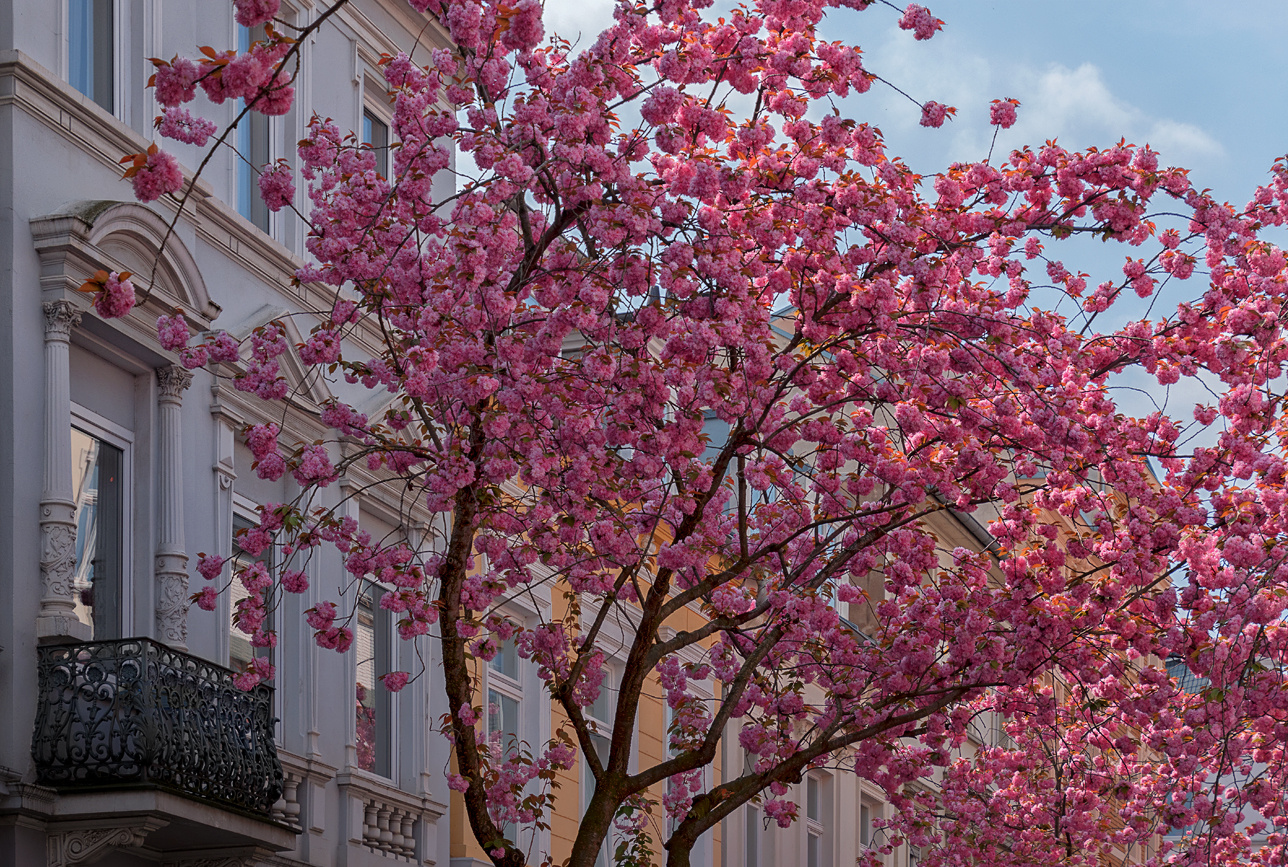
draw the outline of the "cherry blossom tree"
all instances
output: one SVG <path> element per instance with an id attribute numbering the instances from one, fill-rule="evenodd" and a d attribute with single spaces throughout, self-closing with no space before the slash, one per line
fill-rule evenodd
<path id="1" fill-rule="evenodd" d="M 1285 863 L 1282 836 L 1252 856 L 1243 814 L 1288 821 L 1288 629 L 1283 391 L 1285 256 L 1263 233 L 1288 221 L 1288 167 L 1279 163 L 1245 206 L 1219 204 L 1143 145 L 1070 152 L 1053 142 L 922 176 L 886 150 L 879 129 L 834 110 L 833 102 L 884 84 L 855 45 L 823 39 L 824 0 L 758 0 L 717 13 L 698 0 L 621 1 L 607 30 L 581 45 L 545 33 L 538 0 L 409 0 L 444 26 L 457 48 L 392 56 L 383 64 L 394 111 L 390 177 L 378 175 L 375 155 L 327 119 L 314 118 L 295 159 L 263 167 L 260 188 L 270 208 L 288 206 L 306 187 L 309 262 L 296 279 L 330 288 L 333 304 L 299 320 L 308 337 L 292 347 L 280 322 L 260 328 L 242 348 L 228 333 L 191 334 L 182 314 L 161 318 L 161 340 L 191 367 L 210 365 L 266 401 L 292 401 L 278 362 L 289 352 L 347 396 L 323 408 L 334 443 L 289 443 L 272 424 L 245 431 L 261 477 L 294 476 L 305 492 L 297 502 L 267 507 L 241 548 L 286 545 L 286 562 L 233 577 L 216 557 L 202 560 L 204 607 L 230 579 L 246 583 L 240 625 L 267 644 L 266 609 L 306 585 L 301 566 L 321 545 L 338 547 L 354 580 L 378 576 L 403 638 L 430 635 L 441 650 L 445 719 L 469 825 L 498 867 L 540 862 L 505 833 L 574 808 L 548 784 L 583 761 L 594 784 L 567 864 L 590 867 L 608 839 L 618 862 L 687 865 L 698 837 L 753 800 L 785 826 L 797 817 L 788 789 L 814 767 L 843 768 L 882 788 L 892 806 L 885 836 L 922 846 L 926 864 Z M 238 22 L 267 32 L 247 53 L 212 50 L 155 64 L 161 135 L 215 149 L 236 140 L 190 108 L 198 94 L 276 115 L 291 105 L 301 39 L 343 3 L 327 5 L 303 33 L 273 22 L 278 0 L 236 0 Z M 551 741 L 504 753 L 481 733 L 477 669 L 509 640 L 535 665 L 564 723 Z M 358 464 L 409 495 L 409 518 L 441 528 L 433 544 L 369 537 L 350 519 L 308 503 Z M 124 159 L 138 198 L 186 197 L 191 186 L 172 157 L 156 149 Z M 635 724 L 651 689 L 671 708 L 667 759 L 634 767 Z M 1203 396 L 1193 410 L 1171 415 L 1115 385 L 1145 378 Z M 926 8 L 844 0 L 929 40 L 942 25 Z M 319 644 L 345 652 L 353 639 L 344 605 L 322 603 L 308 613 Z M 1121 244 L 1123 266 L 1094 278 L 1062 260 L 1086 248 L 1078 237 Z M 600 696 L 609 633 L 622 636 L 603 753 L 589 711 Z M 88 284 L 103 315 L 121 315 L 127 275 L 101 274 Z M 505 603 L 538 592 L 563 601 L 543 623 L 517 623 Z M 1001 719 L 1009 736 L 988 747 L 971 739 L 983 718 Z M 727 737 L 748 761 L 708 775 Z M 949 545 L 944 520 L 977 530 L 977 544 Z M 1187 692 L 1167 671 L 1169 658 L 1207 685 Z M 939 127 L 955 109 L 927 101 L 921 123 Z M 994 125 L 1014 123 L 1014 99 L 991 105 Z M 450 194 L 431 182 L 457 161 Z M 388 672 L 385 687 L 399 689 L 417 672 Z M 1171 827 L 1188 829 L 1175 847 L 1157 845 Z M 686 611 L 701 612 L 700 626 L 673 628 Z"/>

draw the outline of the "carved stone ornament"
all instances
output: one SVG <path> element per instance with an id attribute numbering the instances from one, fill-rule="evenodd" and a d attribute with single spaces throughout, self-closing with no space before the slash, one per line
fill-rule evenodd
<path id="1" fill-rule="evenodd" d="M 82 315 L 77 312 L 70 302 L 63 300 L 42 303 L 42 308 L 46 322 L 46 339 L 68 340 L 72 328 L 79 324 Z"/>
<path id="2" fill-rule="evenodd" d="M 152 819 L 126 826 L 69 830 L 49 834 L 47 849 L 49 867 L 71 867 L 75 865 L 91 863 L 106 854 L 109 849 L 120 848 L 137 848 L 142 846 L 150 832 L 168 824 L 163 820 Z"/>
<path id="3" fill-rule="evenodd" d="M 173 646 L 186 647 L 187 633 L 186 615 L 189 607 L 188 577 L 181 563 L 175 568 L 176 555 L 157 555 L 156 560 L 156 580 L 157 584 L 156 623 L 162 641 Z"/>
<path id="4" fill-rule="evenodd" d="M 254 855 L 233 855 L 227 856 L 190 858 L 163 862 L 162 867 L 254 867 L 258 863 Z"/>
<path id="5" fill-rule="evenodd" d="M 41 524 L 42 540 L 40 566 L 46 598 L 72 601 L 72 586 L 75 564 L 76 525 L 48 520 Z M 45 517 L 52 511 L 48 505 L 42 508 Z"/>
<path id="6" fill-rule="evenodd" d="M 193 376 L 191 372 L 179 365 L 172 365 L 155 369 L 161 397 L 177 400 L 181 398 L 182 392 L 190 386 L 193 380 Z"/>

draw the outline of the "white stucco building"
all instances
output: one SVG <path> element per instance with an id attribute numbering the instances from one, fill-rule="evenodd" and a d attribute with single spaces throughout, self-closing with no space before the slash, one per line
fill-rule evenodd
<path id="1" fill-rule="evenodd" d="M 156 317 L 181 306 L 196 330 L 217 326 L 238 335 L 285 314 L 328 306 L 311 286 L 291 291 L 289 278 L 303 255 L 303 225 L 289 210 L 270 215 L 259 202 L 251 166 L 226 147 L 214 155 L 149 280 L 175 202 L 135 203 L 118 158 L 147 148 L 158 109 L 148 88 L 149 58 L 193 54 L 197 45 L 244 46 L 250 35 L 233 21 L 231 3 L 188 0 L 0 0 L 0 420 L 0 865 L 310 865 L 448 864 L 447 744 L 428 729 L 437 716 L 432 671 L 395 696 L 373 681 L 383 666 L 411 668 L 415 648 L 396 640 L 373 586 L 350 589 L 359 652 L 341 655 L 316 647 L 301 612 L 345 585 L 338 553 L 324 553 L 307 564 L 311 588 L 278 608 L 275 690 L 248 697 L 230 687 L 229 675 L 255 652 L 232 626 L 227 593 L 215 613 L 189 608 L 198 551 L 235 556 L 233 530 L 260 506 L 291 499 L 290 476 L 274 484 L 256 478 L 239 431 L 271 410 L 203 369 L 188 373 L 157 343 Z M 331 17 L 303 46 L 296 107 L 283 118 L 251 113 L 236 139 L 253 163 L 290 158 L 311 113 L 329 116 L 378 148 L 388 143 L 389 111 L 378 56 L 416 42 L 443 45 L 439 29 L 403 2 L 359 0 Z M 146 298 L 123 320 L 103 321 L 76 288 L 98 269 L 131 271 Z M 397 520 L 377 489 L 355 476 L 333 489 L 332 496 L 377 537 Z M 273 416 L 288 441 L 322 436 L 313 408 L 326 398 L 326 387 L 287 370 L 301 409 Z M 310 0 L 287 0 L 281 15 L 303 26 L 327 7 Z M 238 105 L 209 106 L 198 99 L 202 114 L 231 122 Z M 178 150 L 186 169 L 196 168 L 200 152 Z"/>

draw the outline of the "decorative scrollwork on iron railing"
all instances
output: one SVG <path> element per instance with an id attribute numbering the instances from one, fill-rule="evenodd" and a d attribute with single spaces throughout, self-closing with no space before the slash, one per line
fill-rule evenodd
<path id="1" fill-rule="evenodd" d="M 118 640 L 40 647 L 38 651 L 39 702 L 32 748 L 40 783 L 59 789 L 80 788 L 156 787 L 268 817 L 283 790 L 283 771 L 273 739 L 272 688 L 262 684 L 248 692 L 235 687 L 233 671 L 147 639 Z"/>

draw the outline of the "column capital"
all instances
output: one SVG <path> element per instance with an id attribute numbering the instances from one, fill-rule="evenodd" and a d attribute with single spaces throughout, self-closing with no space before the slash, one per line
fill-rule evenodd
<path id="1" fill-rule="evenodd" d="M 81 315 L 70 302 L 63 300 L 43 302 L 42 307 L 46 324 L 45 335 L 47 340 L 60 340 L 65 341 L 69 339 L 71 329 L 80 323 Z"/>
<path id="2" fill-rule="evenodd" d="M 182 401 L 182 392 L 190 386 L 193 380 L 192 373 L 180 365 L 171 365 L 155 369 L 162 400 Z"/>

